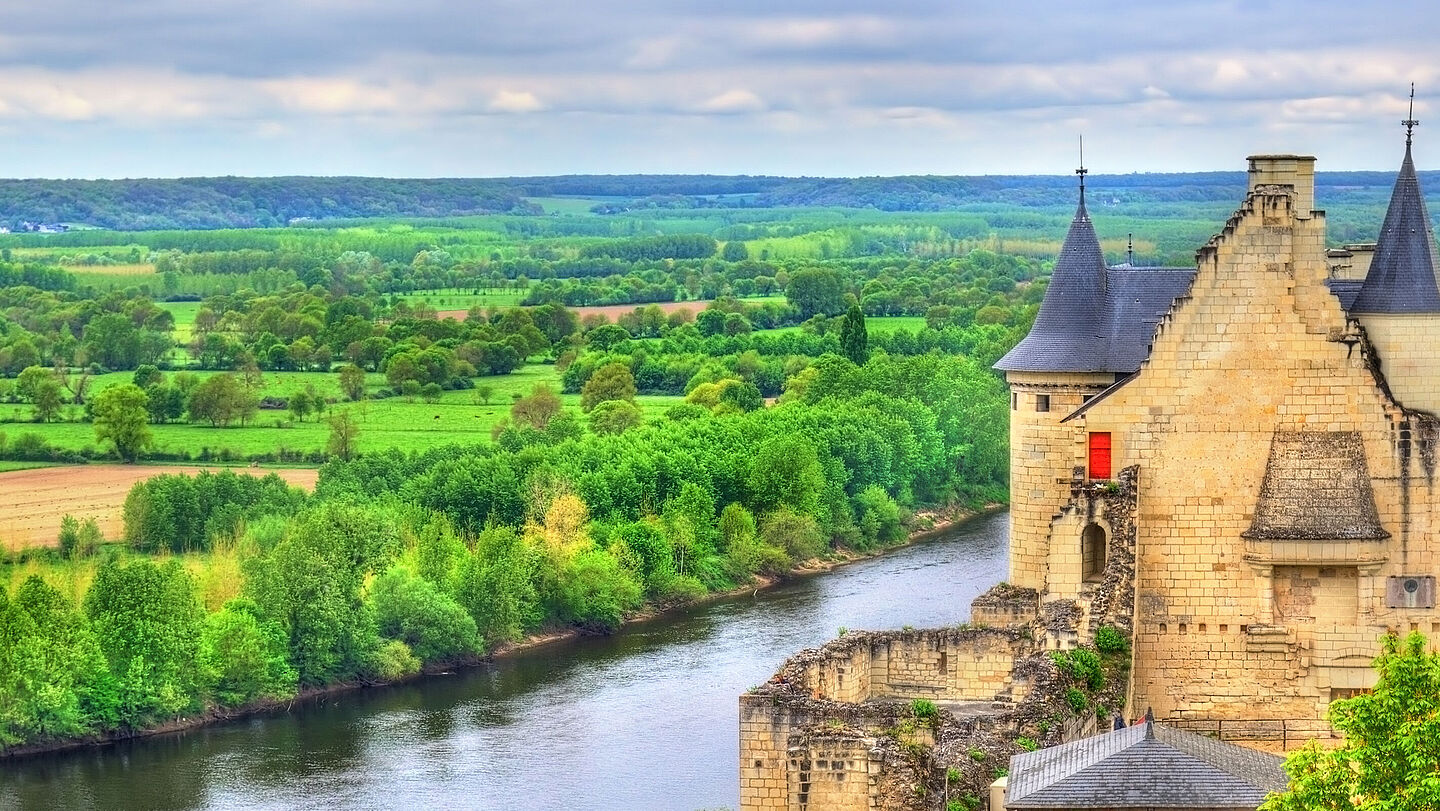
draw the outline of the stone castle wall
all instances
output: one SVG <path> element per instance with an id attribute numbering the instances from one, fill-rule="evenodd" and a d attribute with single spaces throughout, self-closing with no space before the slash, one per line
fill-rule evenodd
<path id="1" fill-rule="evenodd" d="M 1153 706 L 1158 718 L 1227 722 L 1233 731 L 1275 729 L 1275 720 L 1320 732 L 1329 700 L 1374 683 L 1370 662 L 1386 629 L 1435 631 L 1440 617 L 1429 608 L 1388 608 L 1387 581 L 1391 575 L 1435 575 L 1433 449 L 1424 418 L 1391 399 L 1384 383 L 1384 362 L 1325 287 L 1324 214 L 1296 208 L 1308 195 L 1282 180 L 1303 184 L 1305 178 L 1272 171 L 1264 175 L 1275 184 L 1257 186 L 1223 231 L 1198 256 L 1199 271 L 1189 296 L 1178 303 L 1158 331 L 1149 359 L 1135 378 L 1075 419 L 1088 431 L 1112 431 L 1116 464 L 1138 464 L 1143 476 L 1137 532 L 1135 706 Z M 1342 525 L 1329 537 L 1248 540 L 1276 432 L 1359 433 L 1380 524 L 1393 535 L 1387 540 L 1349 540 Z M 1326 479 L 1345 473 L 1335 468 L 1310 474 Z M 1037 546 L 1052 550 L 1061 542 L 1052 537 Z M 1317 503 L 1305 508 L 1324 515 L 1328 505 Z M 1032 539 L 1016 534 L 1011 543 L 1030 544 Z"/>

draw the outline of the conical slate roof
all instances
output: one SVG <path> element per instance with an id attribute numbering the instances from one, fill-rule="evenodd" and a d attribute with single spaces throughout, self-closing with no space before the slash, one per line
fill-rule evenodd
<path id="1" fill-rule="evenodd" d="M 1127 374 L 1136 371 L 1148 355 L 1156 327 L 1176 297 L 1184 295 L 1194 278 L 1195 268 L 1135 268 L 1128 265 L 1108 269 L 1086 206 L 1082 184 L 1078 207 L 1057 260 L 1037 317 L 1028 335 L 993 366 L 998 370 L 1034 372 L 1104 372 Z"/>
<path id="2" fill-rule="evenodd" d="M 1082 185 L 1077 210 L 1053 270 L 1050 282 L 1033 326 L 1025 339 L 995 364 L 995 368 L 1007 371 L 1106 371 L 1109 350 L 1108 321 L 1105 303 L 1107 269 L 1097 236 L 1086 209 Z"/>
<path id="3" fill-rule="evenodd" d="M 1367 276 L 1349 311 L 1356 314 L 1440 313 L 1440 286 L 1436 273 L 1440 268 L 1433 231 L 1413 163 L 1408 137 L 1405 154 Z"/>

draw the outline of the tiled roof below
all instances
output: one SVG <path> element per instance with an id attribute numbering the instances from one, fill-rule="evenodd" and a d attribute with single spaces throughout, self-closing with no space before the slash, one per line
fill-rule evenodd
<path id="1" fill-rule="evenodd" d="M 1006 805 L 1008 809 L 1256 808 L 1269 793 L 1286 789 L 1288 782 L 1278 757 L 1150 722 L 1011 758 Z"/>

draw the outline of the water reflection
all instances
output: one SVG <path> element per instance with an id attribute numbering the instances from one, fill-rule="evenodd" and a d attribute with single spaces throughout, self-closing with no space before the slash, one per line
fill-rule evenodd
<path id="1" fill-rule="evenodd" d="M 181 734 L 0 765 L 0 809 L 342 808 L 649 809 L 733 808 L 737 802 L 736 696 L 766 679 L 789 654 L 832 638 L 839 628 L 885 628 L 955 624 L 968 618 L 968 601 L 1005 575 L 1006 517 L 984 516 L 932 541 L 827 574 L 633 626 L 614 636 L 552 646 L 459 673 L 390 688 L 344 693 L 292 710 Z"/>

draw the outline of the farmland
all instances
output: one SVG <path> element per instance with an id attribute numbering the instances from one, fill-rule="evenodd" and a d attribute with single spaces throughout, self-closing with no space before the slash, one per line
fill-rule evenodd
<path id="1" fill-rule="evenodd" d="M 71 515 L 79 519 L 94 518 L 107 537 L 118 538 L 122 529 L 121 510 L 131 485 L 162 473 L 195 473 L 204 468 L 189 466 L 148 466 L 93 464 L 0 472 L 0 502 L 8 506 L 0 516 L 0 549 L 10 550 L 53 545 L 62 516 Z M 291 484 L 313 489 L 317 476 L 315 469 L 275 469 L 275 473 Z M 249 471 L 266 474 L 273 471 Z"/>

